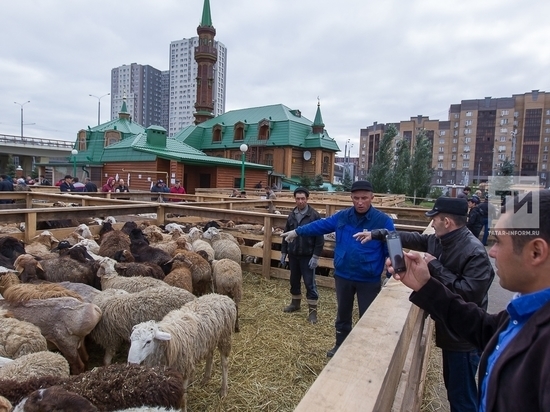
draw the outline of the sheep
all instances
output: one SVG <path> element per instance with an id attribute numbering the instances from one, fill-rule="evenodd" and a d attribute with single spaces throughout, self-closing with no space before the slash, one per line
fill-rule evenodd
<path id="1" fill-rule="evenodd" d="M 33 238 L 31 244 L 26 245 L 25 249 L 26 253 L 35 256 L 45 259 L 49 259 L 58 256 L 51 251 L 59 244 L 59 240 L 55 238 L 51 232 L 46 230 L 42 232 L 38 235 Z"/>
<path id="2" fill-rule="evenodd" d="M 231 338 L 237 315 L 235 303 L 225 295 L 209 294 L 200 297 L 188 303 L 181 308 L 170 312 L 159 322 L 149 321 L 135 325 L 131 335 L 131 345 L 128 357 L 128 363 L 144 363 L 151 366 L 160 365 L 173 366 L 182 373 L 184 381 L 184 394 L 181 407 L 186 412 L 186 392 L 190 379 L 193 375 L 197 362 L 206 358 L 206 365 L 203 381 L 204 385 L 210 378 L 214 351 L 217 346 L 220 353 L 222 374 L 222 383 L 220 395 L 225 398 L 228 388 L 228 359 L 231 349 Z"/>
<path id="3" fill-rule="evenodd" d="M 77 293 L 71 290 L 69 290 L 57 284 L 51 284 L 43 283 L 41 284 L 14 284 L 7 288 L 2 295 L 7 302 L 18 303 L 26 302 L 32 299 L 43 299 L 63 297 L 72 297 L 82 302 L 82 297 Z"/>
<path id="4" fill-rule="evenodd" d="M 0 356 L 15 359 L 27 354 L 43 351 L 47 351 L 47 343 L 46 339 L 41 333 L 39 328 L 32 323 L 16 319 L 5 309 L 0 309 Z"/>
<path id="5" fill-rule="evenodd" d="M 97 272 L 97 275 L 100 280 L 102 290 L 112 288 L 125 290 L 131 293 L 141 291 L 153 287 L 168 287 L 170 286 L 161 280 L 150 277 L 144 277 L 140 276 L 136 277 L 125 277 L 119 275 L 115 265 L 119 265 L 115 260 L 105 257 L 98 261 L 100 267 Z"/>
<path id="6" fill-rule="evenodd" d="M 41 300 L 32 300 L 22 303 L 11 303 L 0 299 L 0 309 L 5 309 L 12 313 L 15 318 L 32 323 L 37 326 L 46 340 L 56 346 L 69 362 L 72 373 L 79 373 L 83 371 L 87 360 L 87 354 L 83 343 L 84 339 L 96 325 L 101 317 L 101 311 L 96 305 L 79 301 L 73 298 L 64 297 Z"/>
<path id="7" fill-rule="evenodd" d="M 92 303 L 93 299 L 97 294 L 101 293 L 101 291 L 91 286 L 82 283 L 78 283 L 66 281 L 56 283 L 63 287 L 76 293 L 80 297 L 83 302 Z"/>
<path id="8" fill-rule="evenodd" d="M 120 293 L 124 291 L 111 289 L 103 292 L 95 297 L 94 302 L 102 311 L 102 318 L 90 334 L 91 338 L 105 349 L 104 365 L 110 364 L 117 351 L 124 342 L 128 341 L 134 325 L 147 320 L 160 320 L 169 312 L 182 306 L 196 297 L 185 290 L 167 286 L 160 288 L 152 288 L 134 293 Z"/>
<path id="9" fill-rule="evenodd" d="M 169 254 L 170 256 L 174 257 L 177 249 L 183 249 L 190 250 L 191 248 L 186 238 L 178 231 L 174 231 L 170 239 L 161 242 L 155 243 L 152 246 L 162 250 Z"/>
<path id="10" fill-rule="evenodd" d="M 100 247 L 98 253 L 99 255 L 108 257 L 113 258 L 115 253 L 120 250 L 129 249 L 131 244 L 129 236 L 125 233 L 121 231 L 116 230 L 112 230 L 104 234 L 101 240 Z"/>
<path id="11" fill-rule="evenodd" d="M 6 290 L 13 285 L 19 284 L 20 282 L 19 278 L 16 273 L 17 272 L 5 272 L 7 273 L 3 273 L 0 277 L 0 295 L 4 296 L 3 295 Z"/>
<path id="12" fill-rule="evenodd" d="M 13 411 L 13 407 L 11 403 L 5 397 L 1 396 L 0 397 L 0 412 L 11 412 Z"/>
<path id="13" fill-rule="evenodd" d="M 183 394 L 183 379 L 181 373 L 172 368 L 158 367 L 150 368 L 142 366 L 119 364 L 114 364 L 106 367 L 98 367 L 79 375 L 62 378 L 51 376 L 40 378 L 31 378 L 23 382 L 17 382 L 13 380 L 0 380 L 0 391 L 11 403 L 16 404 L 36 390 L 56 386 L 77 394 L 87 399 L 101 411 L 112 411 L 124 408 L 146 406 L 179 407 Z"/>
<path id="14" fill-rule="evenodd" d="M 31 393 L 28 397 L 23 399 L 15 408 L 13 412 L 38 411 L 43 412 L 66 411 L 93 412 L 97 412 L 98 408 L 87 399 L 73 392 L 70 392 L 58 386 L 53 386 L 45 389 L 39 389 Z"/>
<path id="15" fill-rule="evenodd" d="M 5 357 L 0 356 L 0 368 L 8 364 L 13 362 L 13 359 Z"/>
<path id="16" fill-rule="evenodd" d="M 185 250 L 178 250 L 177 256 L 182 260 L 191 271 L 193 294 L 199 296 L 212 292 L 212 269 L 205 257 L 196 252 Z"/>
<path id="17" fill-rule="evenodd" d="M 262 260 L 262 258 L 257 256 L 250 255 L 246 255 L 243 259 L 245 263 L 250 263 L 261 264 Z M 260 241 L 252 245 L 253 248 L 259 249 L 263 249 L 264 245 L 264 241 Z"/>
<path id="18" fill-rule="evenodd" d="M 80 224 L 75 230 L 74 232 L 86 239 L 94 239 L 94 237 L 89 228 L 86 224 Z"/>
<path id="19" fill-rule="evenodd" d="M 14 269 L 13 264 L 16 258 L 21 254 L 25 254 L 25 246 L 23 242 L 13 237 L 9 236 L 2 236 L 0 239 L 0 265 L 6 268 L 10 269 Z"/>
<path id="20" fill-rule="evenodd" d="M 242 297 L 242 268 L 239 264 L 229 259 L 222 259 L 212 261 L 212 275 L 214 288 L 214 292 L 220 294 L 228 296 L 234 300 L 238 312 L 238 307 Z M 238 317 L 235 323 L 235 333 L 240 331 Z"/>
<path id="21" fill-rule="evenodd" d="M 214 227 L 210 227 L 203 235 L 203 238 L 210 240 L 212 247 L 214 250 L 214 259 L 218 260 L 226 258 L 234 261 L 240 265 L 241 259 L 241 251 L 236 240 L 230 235 L 233 240 L 226 238 L 222 238 L 220 231 Z"/>
<path id="22" fill-rule="evenodd" d="M 57 353 L 46 351 L 41 351 L 24 355 L 16 359 L 12 362 L 0 368 L 0 379 L 9 379 L 21 382 L 33 377 L 51 376 L 68 377 L 70 372 L 67 360 L 61 355 Z"/>
<path id="23" fill-rule="evenodd" d="M 167 274 L 163 280 L 169 285 L 172 286 L 184 289 L 192 293 L 193 293 L 193 289 L 192 274 L 190 268 L 190 261 L 185 262 L 185 258 L 184 255 L 178 254 L 172 260 L 172 269 L 169 274 Z"/>
<path id="24" fill-rule="evenodd" d="M 191 242 L 191 246 L 193 251 L 197 252 L 201 250 L 206 252 L 208 256 L 208 261 L 211 262 L 215 257 L 215 253 L 210 243 L 200 238 L 202 233 L 201 233 L 200 229 L 196 228 L 191 228 L 189 235 Z"/>

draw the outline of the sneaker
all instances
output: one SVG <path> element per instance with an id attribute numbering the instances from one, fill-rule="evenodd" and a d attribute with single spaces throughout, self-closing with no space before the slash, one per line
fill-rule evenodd
<path id="1" fill-rule="evenodd" d="M 335 354 L 339 348 L 341 346 L 339 345 L 335 345 L 333 348 L 328 351 L 327 352 L 327 356 L 328 358 L 332 358 Z"/>

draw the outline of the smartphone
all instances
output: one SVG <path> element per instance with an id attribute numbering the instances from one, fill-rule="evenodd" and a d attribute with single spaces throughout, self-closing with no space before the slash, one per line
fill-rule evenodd
<path id="1" fill-rule="evenodd" d="M 396 273 L 402 272 L 406 271 L 406 267 L 403 252 L 401 241 L 398 232 L 390 232 L 386 237 L 386 243 L 388 251 L 392 266 Z"/>

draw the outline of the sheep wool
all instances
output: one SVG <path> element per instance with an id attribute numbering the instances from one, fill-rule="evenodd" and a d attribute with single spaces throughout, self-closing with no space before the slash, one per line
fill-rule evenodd
<path id="1" fill-rule="evenodd" d="M 184 382 L 184 395 L 182 401 L 182 409 L 186 412 L 186 392 L 190 379 L 193 375 L 196 364 L 203 359 L 207 359 L 203 383 L 207 382 L 211 375 L 213 352 L 217 347 L 220 353 L 222 374 L 222 385 L 220 393 L 222 397 L 227 396 L 228 384 L 228 358 L 230 354 L 232 333 L 236 319 L 237 313 L 235 304 L 231 299 L 225 296 L 216 294 L 208 294 L 191 301 L 181 308 L 170 312 L 159 322 L 151 321 L 141 323 L 135 326 L 131 336 L 131 345 L 127 361 L 131 364 L 144 363 L 149 366 L 162 365 L 174 367 L 183 374 Z"/>
<path id="2" fill-rule="evenodd" d="M 220 260 L 216 260 L 212 262 L 212 272 L 214 291 L 216 293 L 228 296 L 233 299 L 237 307 L 237 310 L 242 297 L 242 286 L 243 282 L 241 265 L 230 259 L 222 259 Z M 235 325 L 235 332 L 239 332 L 240 329 L 237 315 L 237 319 Z"/>
<path id="3" fill-rule="evenodd" d="M 218 260 L 225 259 L 231 259 L 240 265 L 241 259 L 241 252 L 240 248 L 235 240 L 226 239 L 222 238 L 221 232 L 217 229 L 211 226 L 203 235 L 204 238 L 210 240 L 212 247 L 214 250 L 214 259 Z"/>
<path id="4" fill-rule="evenodd" d="M 31 323 L 10 317 L 8 310 L 0 309 L 0 356 L 15 359 L 28 354 L 47 350 L 47 342 L 45 338 L 41 333 L 39 328 Z"/>
<path id="5" fill-rule="evenodd" d="M 20 382 L 22 382 L 32 377 L 55 376 L 64 377 L 68 377 L 70 372 L 69 364 L 63 356 L 57 353 L 46 351 L 42 351 L 21 356 L 10 363 L 0 368 L 0 379 L 11 379 Z"/>

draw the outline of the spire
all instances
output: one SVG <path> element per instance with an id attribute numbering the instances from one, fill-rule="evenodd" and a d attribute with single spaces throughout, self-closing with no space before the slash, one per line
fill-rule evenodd
<path id="1" fill-rule="evenodd" d="M 314 121 L 312 126 L 313 132 L 314 133 L 323 133 L 325 124 L 324 125 L 323 121 L 320 108 L 320 100 L 318 96 L 318 102 L 317 109 Z"/>
<path id="2" fill-rule="evenodd" d="M 121 109 L 118 114 L 120 119 L 127 118 L 125 119 L 130 119 L 130 114 L 127 109 L 126 98 L 125 92 L 123 96 L 123 101 Z"/>
<path id="3" fill-rule="evenodd" d="M 212 27 L 212 22 L 210 8 L 209 0 L 204 1 L 202 17 L 200 25 L 202 27 Z"/>

